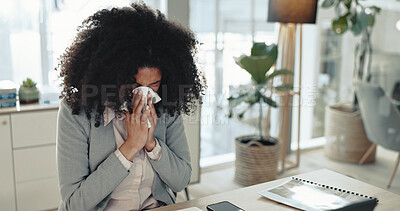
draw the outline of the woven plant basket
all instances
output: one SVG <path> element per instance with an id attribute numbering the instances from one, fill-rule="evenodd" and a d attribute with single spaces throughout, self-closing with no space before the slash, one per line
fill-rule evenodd
<path id="1" fill-rule="evenodd" d="M 325 156 L 331 159 L 351 163 L 358 163 L 361 158 L 371 145 L 372 144 L 367 137 L 362 120 L 360 111 L 353 111 L 348 109 L 340 104 L 332 106 L 326 106 L 325 113 L 325 136 L 327 141 L 324 147 L 324 152 Z M 376 148 L 374 150 L 366 160 L 365 163 L 370 163 L 375 161 Z"/>
<path id="2" fill-rule="evenodd" d="M 242 143 L 242 139 L 243 140 L 249 139 L 260 136 L 254 135 L 247 136 L 240 136 L 235 139 L 236 156 L 235 165 L 235 173 L 234 182 L 244 186 L 248 186 L 265 182 L 276 179 L 277 173 L 277 166 L 280 153 L 279 154 L 280 145 L 277 139 L 269 137 L 263 137 L 266 139 L 272 139 L 277 143 L 274 145 L 264 145 L 257 141 L 253 140 L 246 143 Z"/>

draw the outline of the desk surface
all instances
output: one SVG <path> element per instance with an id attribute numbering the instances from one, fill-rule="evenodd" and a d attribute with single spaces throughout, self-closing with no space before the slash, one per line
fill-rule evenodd
<path id="1" fill-rule="evenodd" d="M 272 181 L 252 186 L 213 195 L 189 201 L 179 203 L 156 209 L 154 211 L 169 210 L 174 210 L 192 207 L 197 207 L 203 210 L 207 210 L 206 205 L 211 204 L 226 200 L 238 206 L 247 211 L 258 210 L 293 210 L 294 208 L 273 201 L 259 195 L 257 192 L 273 187 L 277 186 L 290 179 L 290 177 Z M 319 170 L 303 174 L 296 175 L 296 177 L 307 180 L 352 191 L 378 198 L 379 202 L 375 210 L 397 210 L 400 206 L 400 195 L 398 195 L 380 188 L 368 184 L 346 176 L 327 169 Z"/>

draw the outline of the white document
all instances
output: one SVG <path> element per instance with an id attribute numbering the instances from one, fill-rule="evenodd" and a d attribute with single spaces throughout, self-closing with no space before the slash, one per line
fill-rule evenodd
<path id="1" fill-rule="evenodd" d="M 345 190 L 337 188 L 324 185 L 318 184 L 308 181 L 300 180 L 302 179 L 293 178 L 293 179 L 276 187 L 265 190 L 257 193 L 263 196 L 278 202 L 294 207 L 304 210 L 331 210 L 341 208 L 347 206 L 351 204 L 360 202 L 365 201 L 371 198 L 360 194 Z"/>

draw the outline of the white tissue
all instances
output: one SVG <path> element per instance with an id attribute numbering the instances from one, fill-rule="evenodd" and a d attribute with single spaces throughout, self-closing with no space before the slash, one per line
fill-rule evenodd
<path id="1" fill-rule="evenodd" d="M 161 99 L 159 95 L 150 88 L 145 86 L 142 86 L 138 87 L 133 90 L 132 89 L 132 93 L 136 90 L 141 90 L 143 94 L 142 96 L 148 97 L 147 96 L 147 95 L 150 91 L 150 97 L 152 101 L 153 104 L 157 103 L 162 100 Z M 121 106 L 121 110 L 126 111 L 128 111 L 127 106 L 127 102 L 123 102 L 125 103 Z M 142 112 L 143 114 L 143 112 L 147 106 L 147 99 L 144 103 L 144 106 Z M 147 122 L 148 128 L 151 128 L 151 124 L 149 120 L 147 118 Z"/>

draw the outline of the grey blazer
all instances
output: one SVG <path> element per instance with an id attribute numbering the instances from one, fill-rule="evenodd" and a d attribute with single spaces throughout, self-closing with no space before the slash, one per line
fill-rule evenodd
<path id="1" fill-rule="evenodd" d="M 129 173 L 124 167 L 114 153 L 116 146 L 112 123 L 105 126 L 102 121 L 98 128 L 94 127 L 94 118 L 89 121 L 82 109 L 79 115 L 72 115 L 72 110 L 63 98 L 61 101 L 58 116 L 57 139 L 57 163 L 60 193 L 62 200 L 60 203 L 59 210 L 83 211 L 90 210 L 103 210 L 107 204 L 111 196 L 112 191 L 120 184 Z M 181 116 L 177 115 L 170 117 L 167 113 L 163 113 L 158 120 L 154 135 L 157 138 L 162 149 L 162 155 L 159 161 L 155 161 L 150 159 L 155 175 L 152 192 L 154 198 L 166 204 L 171 204 L 175 202 L 175 196 L 172 192 L 178 192 L 185 188 L 189 183 L 191 175 L 190 155 Z"/>

